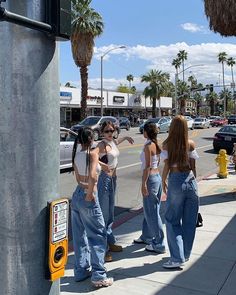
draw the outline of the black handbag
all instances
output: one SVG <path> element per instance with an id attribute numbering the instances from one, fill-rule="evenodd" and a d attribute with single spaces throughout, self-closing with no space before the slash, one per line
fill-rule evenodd
<path id="1" fill-rule="evenodd" d="M 198 212 L 196 227 L 202 227 L 203 225 L 203 219 L 201 214 L 199 213 Z"/>
<path id="2" fill-rule="evenodd" d="M 108 164 L 108 158 L 107 154 L 106 145 L 104 141 L 101 142 L 103 142 L 106 154 L 99 158 L 99 161 L 105 164 Z"/>

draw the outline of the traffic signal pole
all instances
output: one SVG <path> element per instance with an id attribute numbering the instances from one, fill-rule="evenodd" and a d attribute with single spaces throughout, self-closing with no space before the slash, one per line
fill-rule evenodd
<path id="1" fill-rule="evenodd" d="M 0 248 L 1 252 L 0 265 L 0 286 L 1 294 L 22 295 L 59 295 L 59 280 L 53 283 L 45 279 L 46 211 L 47 202 L 58 198 L 59 184 L 59 94 L 58 71 L 58 57 L 55 39 L 43 33 L 11 23 L 0 22 L 0 150 Z M 45 11 L 45 1 L 39 0 L 8 0 L 3 6 L 10 11 L 40 21 L 44 21 Z"/>

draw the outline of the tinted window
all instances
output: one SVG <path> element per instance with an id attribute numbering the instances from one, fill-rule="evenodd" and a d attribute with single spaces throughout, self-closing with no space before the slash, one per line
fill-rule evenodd
<path id="1" fill-rule="evenodd" d="M 83 121 L 82 120 L 80 124 L 83 125 L 87 126 L 91 126 L 97 124 L 100 118 L 101 117 L 89 117 L 85 118 Z"/>
<path id="2" fill-rule="evenodd" d="M 232 126 L 224 126 L 226 127 L 222 127 L 219 131 L 220 132 L 235 133 L 236 133 L 236 127 Z"/>
<path id="3" fill-rule="evenodd" d="M 195 122 L 201 122 L 205 120 L 201 118 L 197 118 L 196 120 L 195 118 Z"/>

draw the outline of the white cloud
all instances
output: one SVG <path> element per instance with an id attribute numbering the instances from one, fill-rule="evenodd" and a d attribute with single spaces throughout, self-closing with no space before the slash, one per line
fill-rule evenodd
<path id="1" fill-rule="evenodd" d="M 198 25 L 194 23 L 185 23 L 180 25 L 183 29 L 192 33 L 200 32 L 204 33 L 208 32 L 207 31 L 204 26 Z"/>

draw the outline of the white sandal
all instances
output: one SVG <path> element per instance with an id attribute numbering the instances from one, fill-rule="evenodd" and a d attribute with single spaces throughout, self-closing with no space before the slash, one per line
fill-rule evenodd
<path id="1" fill-rule="evenodd" d="M 92 285 L 97 288 L 106 287 L 110 286 L 112 285 L 114 280 L 112 279 L 114 278 L 106 278 L 106 279 L 99 281 L 92 281 Z"/>

